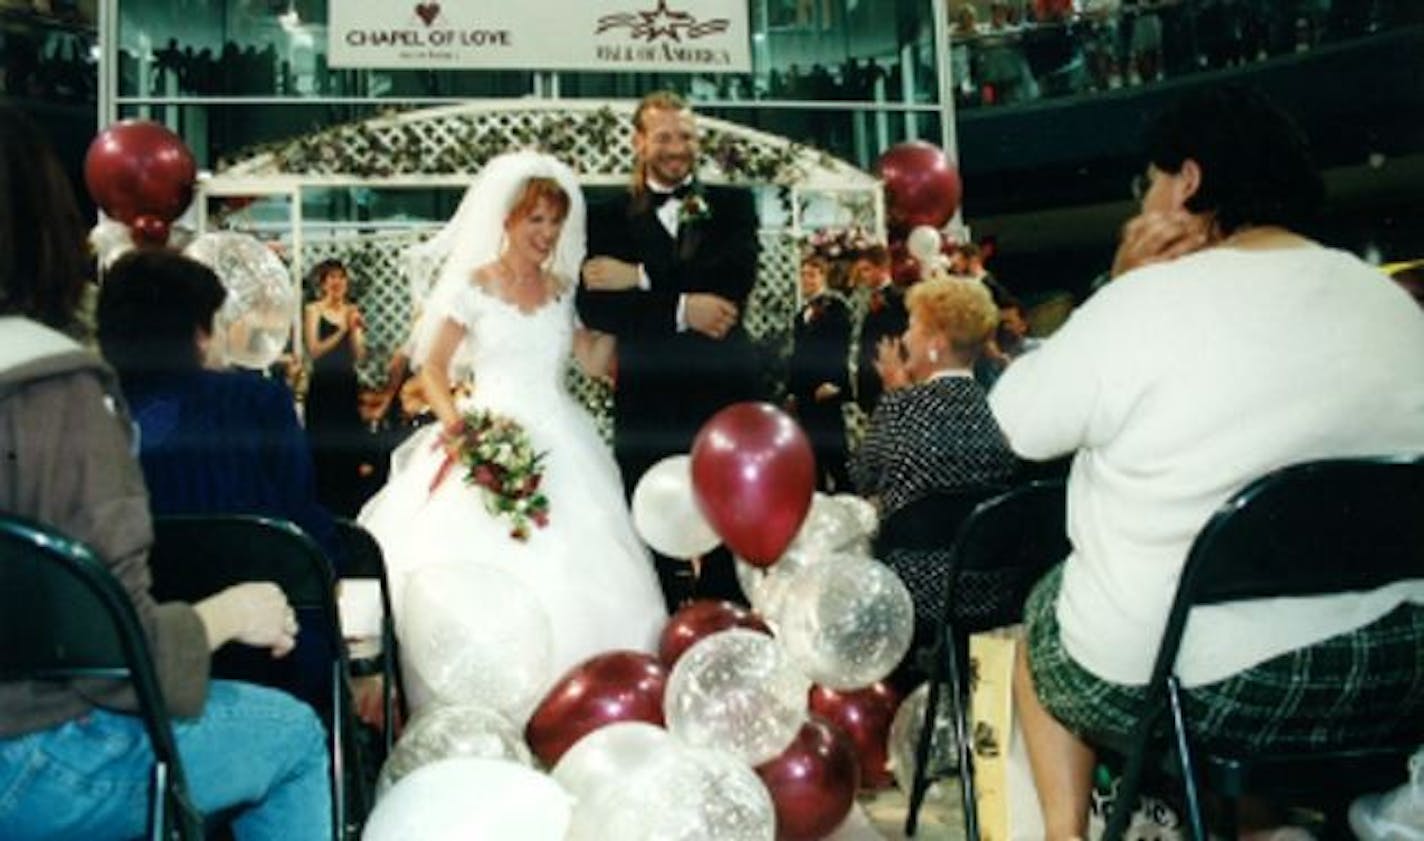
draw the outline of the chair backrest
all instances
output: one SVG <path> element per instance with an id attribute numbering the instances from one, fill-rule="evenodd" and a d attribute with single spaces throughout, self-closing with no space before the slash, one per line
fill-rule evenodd
<path id="1" fill-rule="evenodd" d="M 372 534 L 359 524 L 344 518 L 335 518 L 336 535 L 346 553 L 345 576 L 353 578 L 378 579 L 382 611 L 382 650 L 389 673 L 386 678 L 393 683 L 403 720 L 409 721 L 408 698 L 404 685 L 399 656 L 399 644 L 394 632 L 392 605 L 390 599 L 390 586 L 382 549 Z M 388 716 L 387 733 L 391 735 L 393 730 Z"/>
<path id="2" fill-rule="evenodd" d="M 333 597 L 334 580 L 331 568 L 319 547 L 300 528 L 287 521 L 247 515 L 184 515 L 157 517 L 154 522 L 155 541 L 150 557 L 155 595 L 161 599 L 179 599 L 195 601 L 215 593 L 228 586 L 246 581 L 267 580 L 278 584 L 294 607 L 330 611 L 334 628 L 336 619 Z"/>
<path id="3" fill-rule="evenodd" d="M 1003 492 L 1004 488 L 998 485 L 953 491 L 943 491 L 927 495 L 902 507 L 881 522 L 875 541 L 877 557 L 891 550 L 926 550 L 945 549 L 952 544 L 962 523 L 980 503 Z"/>
<path id="4" fill-rule="evenodd" d="M 1284 467 L 1253 481 L 1218 508 L 1198 534 L 1186 559 L 1154 671 L 1164 676 L 1171 668 L 1192 606 L 1269 597 L 1300 597 L 1369 590 L 1400 580 L 1424 576 L 1424 457 L 1377 457 L 1322 460 Z"/>
<path id="5" fill-rule="evenodd" d="M 346 518 L 334 518 L 337 539 L 348 555 L 344 575 L 354 578 L 379 579 L 383 582 L 387 581 L 387 576 L 383 553 L 375 539 L 364 527 Z"/>
<path id="6" fill-rule="evenodd" d="M 132 688 L 156 759 L 155 778 L 162 784 L 155 795 L 164 801 L 154 813 L 153 836 L 164 836 L 165 813 L 174 819 L 175 828 L 186 837 L 201 838 L 198 818 L 189 803 L 186 782 L 172 732 L 171 722 L 151 657 L 148 642 L 127 593 L 91 549 L 39 524 L 0 514 L 0 641 L 0 680 L 29 680 L 110 679 L 127 681 Z"/>
<path id="7" fill-rule="evenodd" d="M 155 541 L 150 556 L 155 598 L 197 601 L 234 584 L 251 581 L 270 581 L 278 585 L 294 608 L 316 612 L 321 618 L 320 636 L 329 648 L 331 701 L 326 711 L 333 731 L 331 760 L 335 787 L 335 828 L 343 828 L 347 814 L 344 783 L 347 757 L 357 753 L 352 699 L 347 681 L 349 667 L 337 611 L 332 567 L 318 546 L 305 532 L 291 522 L 249 515 L 179 515 L 154 518 Z M 364 813 L 364 793 L 357 790 L 359 813 Z"/>
<path id="8" fill-rule="evenodd" d="M 962 632 L 995 627 L 1019 622 L 1028 593 L 1049 569 L 1066 559 L 1070 548 L 1066 528 L 1066 490 L 1064 480 L 1056 479 L 1023 484 L 980 503 L 961 524 L 950 552 L 946 616 L 959 618 Z"/>

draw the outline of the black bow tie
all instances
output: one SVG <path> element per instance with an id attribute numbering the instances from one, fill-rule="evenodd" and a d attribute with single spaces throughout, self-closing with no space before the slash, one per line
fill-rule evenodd
<path id="1" fill-rule="evenodd" d="M 693 183 L 689 181 L 678 186 L 671 190 L 662 190 L 654 188 L 649 184 L 649 191 L 655 203 L 661 204 L 671 200 L 682 200 L 694 193 L 694 187 Z"/>

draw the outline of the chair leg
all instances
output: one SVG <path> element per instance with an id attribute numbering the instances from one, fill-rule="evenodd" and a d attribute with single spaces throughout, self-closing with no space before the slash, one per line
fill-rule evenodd
<path id="1" fill-rule="evenodd" d="M 1132 739 L 1123 774 L 1118 786 L 1102 837 L 1103 841 L 1122 841 L 1140 793 L 1147 753 L 1151 744 L 1151 737 L 1163 704 L 1159 698 L 1149 696 L 1144 706 L 1143 713 Z"/>
<path id="2" fill-rule="evenodd" d="M 333 831 L 335 841 L 344 841 L 346 834 L 345 821 L 346 817 L 345 754 L 344 747 L 347 736 L 346 717 L 347 711 L 343 702 L 343 682 L 345 678 L 339 661 L 333 665 L 332 684 L 332 731 L 330 735 L 331 743 L 331 772 L 333 791 Z"/>
<path id="3" fill-rule="evenodd" d="M 1199 792 L 1181 704 L 1179 683 L 1175 676 L 1168 678 L 1167 688 L 1176 747 L 1184 788 L 1187 816 L 1194 841 L 1207 841 L 1208 836 L 1205 830 Z M 1230 805 L 1229 838 L 1236 839 L 1235 800 L 1228 798 Z"/>
<path id="4" fill-rule="evenodd" d="M 170 810 L 174 808 L 176 820 L 176 804 L 170 801 L 166 763 L 161 760 L 156 760 L 152 769 L 149 824 L 151 841 L 166 841 L 167 829 L 167 816 Z"/>
<path id="5" fill-rule="evenodd" d="M 916 745 L 911 787 L 905 825 L 905 833 L 907 837 L 913 837 L 917 830 L 919 813 L 929 786 L 927 765 L 931 747 L 934 723 L 939 699 L 940 686 L 939 675 L 941 669 L 936 665 L 929 675 L 928 694 L 923 725 Z M 945 640 L 941 637 L 936 643 L 942 647 Z M 938 665 L 940 657 L 935 660 Z"/>
<path id="6" fill-rule="evenodd" d="M 978 841 L 979 837 L 977 825 L 977 802 L 968 718 L 969 712 L 965 706 L 966 693 L 964 689 L 958 658 L 958 646 L 954 641 L 954 634 L 948 634 L 947 655 L 950 701 L 958 752 L 959 770 L 966 841 Z"/>
<path id="7" fill-rule="evenodd" d="M 390 620 L 387 616 L 382 624 L 382 672 L 383 684 L 382 691 L 383 737 L 384 754 L 387 758 L 392 754 L 395 740 L 395 712 L 396 672 L 398 667 L 393 647 L 394 635 L 390 626 Z"/>

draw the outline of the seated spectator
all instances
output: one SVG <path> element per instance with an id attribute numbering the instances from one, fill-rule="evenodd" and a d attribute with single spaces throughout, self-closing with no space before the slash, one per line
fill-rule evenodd
<path id="1" fill-rule="evenodd" d="M 850 309 L 841 295 L 846 284 L 846 267 L 817 256 L 808 256 L 802 263 L 800 277 L 803 305 L 793 326 L 794 348 L 789 364 L 788 387 L 791 407 L 811 441 L 815 454 L 818 487 L 825 492 L 847 492 L 850 483 L 846 470 L 846 433 L 842 406 L 852 398 L 849 376 L 849 354 L 851 335 Z"/>
<path id="2" fill-rule="evenodd" d="M 338 571 L 343 559 L 330 514 L 316 501 L 311 456 L 296 416 L 292 395 L 282 383 L 241 370 L 213 370 L 206 367 L 214 315 L 226 296 L 225 288 L 211 269 L 173 252 L 146 249 L 123 256 L 109 269 L 99 298 L 98 339 L 104 356 L 118 374 L 141 434 L 139 454 L 154 514 L 241 513 L 268 516 L 295 522 L 321 545 Z"/>
<path id="3" fill-rule="evenodd" d="M 975 489 L 1006 484 L 1014 474 L 1017 462 L 988 409 L 984 391 L 971 376 L 972 367 L 997 321 L 997 312 L 986 289 L 977 282 L 941 276 L 915 285 L 906 294 L 910 325 L 903 337 L 882 340 L 876 363 L 886 390 L 870 420 L 866 436 L 852 463 L 851 472 L 859 493 L 877 503 L 882 521 L 914 501 L 934 493 Z M 938 574 L 941 558 L 915 553 L 885 558 L 909 586 L 921 625 L 940 615 L 944 593 L 943 579 Z"/>
<path id="4" fill-rule="evenodd" d="M 175 252 L 143 249 L 121 257 L 108 271 L 98 299 L 98 337 L 101 350 L 118 375 L 139 431 L 139 454 L 153 514 L 254 514 L 292 521 L 317 540 L 339 576 L 345 558 L 330 515 L 316 500 L 311 455 L 297 421 L 292 396 L 282 384 L 249 371 L 205 369 L 215 314 L 227 292 L 212 270 Z M 240 650 L 223 654 L 224 672 L 251 680 L 289 688 L 320 710 L 329 708 L 329 640 L 321 634 L 318 614 L 301 617 L 307 628 L 295 657 L 278 662 Z"/>
<path id="5" fill-rule="evenodd" d="M 999 313 L 998 324 L 986 343 L 985 349 L 975 366 L 974 373 L 976 379 L 989 390 L 1013 360 L 1037 347 L 1041 340 L 1029 336 L 1029 326 L 1021 302 L 996 281 L 989 289 Z M 993 280 L 987 274 L 985 280 Z"/>
<path id="6" fill-rule="evenodd" d="M 886 339 L 880 344 L 876 365 L 886 391 L 870 420 L 865 440 L 852 462 L 851 473 L 859 493 L 875 502 L 883 520 L 905 505 L 929 493 L 1000 484 L 1011 478 L 1016 462 L 988 409 L 984 393 L 969 372 L 997 322 L 997 312 L 986 289 L 978 283 L 941 277 L 919 283 L 907 292 L 909 327 L 902 338 Z"/>
<path id="7" fill-rule="evenodd" d="M 268 581 L 239 584 L 195 604 L 155 603 L 149 591 L 148 552 L 153 536 L 142 475 L 133 457 L 131 425 L 111 370 L 67 335 L 78 325 L 76 310 L 91 267 L 85 263 L 83 229 L 71 187 L 53 153 L 34 128 L 16 112 L 0 106 L 0 239 L 9 244 L 0 253 L 0 447 L 7 466 L 0 478 L 0 510 L 43 523 L 91 546 L 126 590 L 148 639 L 169 713 L 179 720 L 174 733 L 194 803 L 205 815 L 240 809 L 232 828 L 237 839 L 331 839 L 330 787 L 323 731 L 311 711 L 278 691 L 208 678 L 210 652 L 235 641 L 280 658 L 292 650 L 297 623 L 281 591 Z M 0 681 L 0 838 L 142 837 L 148 821 L 152 751 L 131 692 L 122 683 Z"/>
<path id="8" fill-rule="evenodd" d="M 1069 481 L 1071 555 L 1033 591 L 1027 606 L 1028 646 L 1015 678 L 1016 700 L 1050 840 L 1085 837 L 1095 736 L 1125 738 L 1132 732 L 1184 559 L 1197 532 L 1220 505 L 1252 480 L 1288 464 L 1330 457 L 1424 452 L 1424 322 L 1410 298 L 1356 258 L 1305 239 L 1291 230 L 1319 204 L 1323 188 L 1295 124 L 1257 95 L 1228 85 L 1185 98 L 1154 121 L 1147 134 L 1148 182 L 1139 215 L 1125 226 L 1110 281 L 1037 350 L 1009 366 L 989 400 L 1015 452 L 1034 460 L 1076 452 Z M 1309 749 L 1417 738 L 1424 715 L 1424 579 L 1371 592 L 1195 608 L 1177 660 L 1188 720 L 1198 741 L 1234 749 Z"/>

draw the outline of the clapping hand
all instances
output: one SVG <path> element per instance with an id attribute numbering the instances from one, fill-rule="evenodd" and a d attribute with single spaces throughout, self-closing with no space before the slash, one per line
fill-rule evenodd
<path id="1" fill-rule="evenodd" d="M 685 295 L 684 316 L 688 328 L 714 339 L 723 339 L 739 319 L 739 311 L 737 306 L 727 299 L 708 293 L 689 293 Z"/>
<path id="2" fill-rule="evenodd" d="M 1206 247 L 1212 240 L 1209 222 L 1185 210 L 1169 212 L 1144 212 L 1132 218 L 1124 225 L 1110 275 L 1115 278 L 1122 274 L 1145 265 L 1173 260 Z"/>
<path id="3" fill-rule="evenodd" d="M 840 388 L 835 384 L 828 382 L 823 382 L 817 386 L 813 394 L 815 401 L 822 403 L 827 402 L 838 396 L 841 392 Z"/>
<path id="4" fill-rule="evenodd" d="M 900 337 L 885 337 L 879 342 L 874 366 L 882 381 L 883 388 L 888 391 L 904 387 L 909 384 L 910 377 L 906 367 L 907 352 Z"/>
<path id="5" fill-rule="evenodd" d="M 639 286 L 640 279 L 637 265 L 609 257 L 594 257 L 584 263 L 582 274 L 585 287 L 596 291 L 623 291 Z"/>

